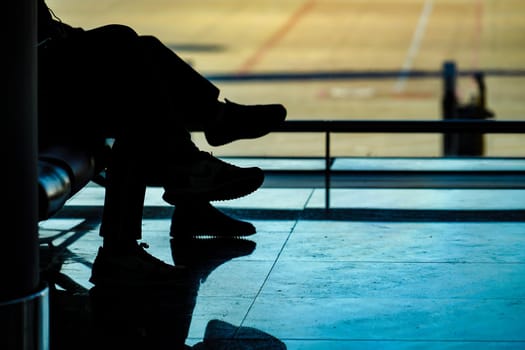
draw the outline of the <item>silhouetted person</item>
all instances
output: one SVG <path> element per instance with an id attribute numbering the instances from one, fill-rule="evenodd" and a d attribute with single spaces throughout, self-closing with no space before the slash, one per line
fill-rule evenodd
<path id="1" fill-rule="evenodd" d="M 178 270 L 148 254 L 137 241 L 141 238 L 142 216 L 146 186 L 155 184 L 164 188 L 163 200 L 175 206 L 172 232 L 191 235 L 243 236 L 256 233 L 252 224 L 229 217 L 212 206 L 210 201 L 235 199 L 253 192 L 263 184 L 264 172 L 257 167 L 243 168 L 226 163 L 198 149 L 191 139 L 189 128 L 200 128 L 211 146 L 219 146 L 241 139 L 250 139 L 264 136 L 281 123 L 286 118 L 286 109 L 280 104 L 246 106 L 229 101 L 218 101 L 220 90 L 154 37 L 139 35 L 127 26 L 114 24 L 88 30 L 73 27 L 54 19 L 43 0 L 38 0 L 39 8 L 38 42 L 39 67 L 39 146 L 44 147 L 50 143 L 59 142 L 96 147 L 109 138 L 114 139 L 107 171 L 106 194 L 100 232 L 103 242 L 94 264 L 91 280 L 94 284 L 146 283 L 170 276 Z"/>

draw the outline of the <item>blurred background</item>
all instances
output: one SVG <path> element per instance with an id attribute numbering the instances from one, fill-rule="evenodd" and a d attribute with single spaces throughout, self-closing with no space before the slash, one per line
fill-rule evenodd
<path id="1" fill-rule="evenodd" d="M 279 102 L 287 106 L 289 119 L 396 120 L 433 120 L 442 118 L 441 103 L 443 92 L 442 68 L 445 61 L 455 61 L 460 75 L 457 82 L 457 95 L 461 103 L 469 103 L 478 97 L 477 85 L 469 73 L 479 71 L 484 73 L 487 92 L 487 108 L 494 112 L 496 120 L 525 120 L 525 1 L 519 0 L 186 0 L 47 0 L 47 4 L 63 22 L 86 29 L 112 23 L 127 24 L 141 34 L 156 36 L 221 89 L 221 97 L 247 104 Z M 442 155 L 442 136 L 431 134 L 336 134 L 331 137 L 332 156 L 368 156 L 433 157 Z M 215 149 L 206 144 L 201 134 L 195 132 L 194 139 L 201 149 L 212 151 L 215 156 L 296 157 L 316 157 L 324 155 L 324 134 L 275 133 L 254 141 L 240 141 Z M 486 156 L 509 157 L 525 155 L 525 138 L 523 134 L 484 135 Z"/>

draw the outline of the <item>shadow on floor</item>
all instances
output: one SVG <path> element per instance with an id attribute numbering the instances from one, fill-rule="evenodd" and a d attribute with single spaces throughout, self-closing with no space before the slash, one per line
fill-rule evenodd
<path id="1" fill-rule="evenodd" d="M 185 345 L 200 284 L 220 265 L 234 258 L 251 254 L 255 248 L 255 242 L 242 239 L 181 239 L 173 240 L 171 245 L 173 260 L 176 265 L 184 265 L 189 273 L 182 275 L 177 283 L 170 282 L 165 285 L 135 287 L 109 288 L 94 287 L 87 290 L 68 277 L 60 273 L 60 267 L 66 258 L 71 258 L 72 253 L 68 250 L 61 251 L 60 255 L 51 257 L 48 251 L 42 254 L 50 263 L 44 265 L 43 275 L 50 287 L 51 348 L 55 350 L 69 349 L 197 349 L 201 350 L 230 349 L 287 349 L 283 342 L 269 334 L 254 328 L 236 326 L 220 320 L 209 320 L 202 341 L 192 347 Z"/>

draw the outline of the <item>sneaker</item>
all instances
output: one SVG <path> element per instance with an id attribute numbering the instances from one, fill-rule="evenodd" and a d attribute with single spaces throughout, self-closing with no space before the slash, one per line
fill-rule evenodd
<path id="1" fill-rule="evenodd" d="M 154 257 L 143 249 L 149 247 L 144 242 L 137 246 L 132 251 L 117 255 L 109 254 L 100 246 L 92 268 L 92 274 L 89 281 L 97 286 L 126 287 L 137 286 L 156 286 L 177 284 L 184 280 L 184 274 L 185 270 L 183 267 L 170 265 Z"/>
<path id="2" fill-rule="evenodd" d="M 208 323 L 205 329 L 205 333 L 202 342 L 196 343 L 192 348 L 197 350 L 214 349 L 260 349 L 287 350 L 286 344 L 276 337 L 270 334 L 253 327 L 237 326 L 218 319 L 211 319 Z"/>
<path id="3" fill-rule="evenodd" d="M 256 233 L 255 227 L 250 223 L 236 219 L 225 214 L 207 202 L 197 205 L 184 205 L 176 206 L 172 216 L 171 227 L 170 233 L 172 237 L 187 237 L 212 236 L 226 238 L 231 238 L 252 235 Z"/>
<path id="4" fill-rule="evenodd" d="M 286 117 L 287 112 L 284 106 L 280 104 L 254 105 L 243 105 L 232 102 L 225 99 L 224 111 L 220 117 L 205 130 L 205 136 L 208 143 L 213 146 L 221 146 L 240 139 L 253 139 L 261 137 L 267 134 L 282 124 Z"/>
<path id="5" fill-rule="evenodd" d="M 238 238 L 228 239 L 219 239 L 193 238 L 172 238 L 170 242 L 173 260 L 176 264 L 185 266 L 193 281 L 198 280 L 197 288 L 203 283 L 216 268 L 231 260 L 241 257 L 250 255 L 255 251 L 256 243 L 250 240 Z"/>
<path id="6" fill-rule="evenodd" d="M 184 166 L 180 166 L 172 170 L 171 176 L 173 180 L 165 186 L 165 192 L 162 199 L 175 206 L 177 202 L 187 202 L 191 201 L 204 202 L 227 200 L 233 199 L 245 196 L 257 190 L 262 184 L 264 180 L 264 172 L 258 167 L 241 168 L 218 159 L 206 152 L 198 151 L 191 161 Z"/>

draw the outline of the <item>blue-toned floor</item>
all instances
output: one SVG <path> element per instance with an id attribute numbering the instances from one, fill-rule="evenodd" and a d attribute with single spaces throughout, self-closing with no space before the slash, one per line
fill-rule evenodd
<path id="1" fill-rule="evenodd" d="M 162 201 L 160 188 L 148 189 L 142 236 L 152 254 L 168 263 L 183 263 L 191 271 L 185 285 L 169 290 L 132 291 L 123 289 L 105 295 L 106 301 L 122 314 L 109 316 L 105 329 L 114 329 L 117 338 L 124 319 L 140 328 L 134 336 L 145 337 L 152 332 L 150 325 L 158 325 L 158 338 L 170 343 L 165 349 L 174 349 L 177 342 L 199 349 L 451 349 L 525 349 L 525 189 L 437 189 L 335 188 L 331 190 L 331 213 L 324 211 L 324 190 L 316 188 L 263 188 L 241 199 L 215 204 L 224 211 L 255 223 L 258 233 L 243 240 L 222 240 L 204 239 L 170 243 L 169 231 L 171 208 Z M 51 309 L 54 344 L 88 344 L 101 335 L 101 330 L 93 331 L 92 300 L 88 297 L 90 266 L 101 243 L 97 232 L 104 189 L 93 184 L 80 192 L 60 214 L 40 225 L 41 240 L 49 239 L 64 258 L 58 279 L 67 291 L 55 291 Z"/>

